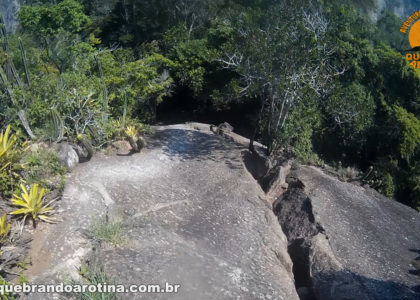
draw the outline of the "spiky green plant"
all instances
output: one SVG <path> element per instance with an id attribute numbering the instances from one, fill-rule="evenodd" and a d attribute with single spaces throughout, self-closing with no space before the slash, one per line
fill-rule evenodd
<path id="1" fill-rule="evenodd" d="M 129 126 L 127 127 L 125 132 L 128 137 L 134 138 L 136 137 L 138 133 L 137 129 L 133 126 Z"/>
<path id="2" fill-rule="evenodd" d="M 140 152 L 141 149 L 139 147 L 137 141 L 138 130 L 133 126 L 128 126 L 125 132 L 125 133 L 130 144 L 132 148 L 132 151 L 136 152 Z"/>
<path id="3" fill-rule="evenodd" d="M 2 217 L 0 219 L 0 244 L 4 243 L 7 239 L 10 231 L 10 223 L 7 223 L 6 225 L 6 213 L 4 213 Z"/>
<path id="4" fill-rule="evenodd" d="M 16 194 L 13 195 L 12 202 L 15 206 L 22 207 L 10 213 L 12 215 L 24 215 L 24 222 L 29 215 L 32 218 L 34 227 L 36 226 L 36 220 L 39 219 L 46 222 L 54 223 L 54 219 L 50 215 L 54 213 L 54 211 L 51 205 L 53 201 L 45 204 L 44 201 L 45 188 L 39 188 L 39 184 L 34 184 L 31 188 L 29 192 L 23 184 L 20 185 L 21 191 L 20 196 Z"/>
<path id="5" fill-rule="evenodd" d="M 3 130 L 0 134 L 0 171 L 1 171 L 7 167 L 11 162 L 11 158 L 13 154 L 13 149 L 12 149 L 15 144 L 17 140 L 17 136 L 14 134 L 10 134 L 10 124 L 6 129 L 4 133 Z"/>

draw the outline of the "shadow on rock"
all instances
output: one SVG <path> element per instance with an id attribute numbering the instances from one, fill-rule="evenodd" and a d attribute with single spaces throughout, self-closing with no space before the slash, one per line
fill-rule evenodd
<path id="1" fill-rule="evenodd" d="M 415 268 L 410 270 L 409 269 L 409 273 L 415 275 L 420 276 L 420 256 L 418 256 L 412 260 L 412 266 Z M 410 249 L 408 250 L 417 254 L 420 254 L 420 250 L 416 249 Z M 420 289 L 420 286 L 419 287 Z"/>
<path id="2" fill-rule="evenodd" d="M 315 288 L 314 292 L 316 299 L 368 299 L 383 300 L 400 299 L 415 300 L 420 299 L 420 295 L 417 287 L 411 287 L 392 281 L 386 281 L 370 278 L 356 274 L 350 271 L 345 270 L 331 273 L 319 273 L 314 279 L 316 288 Z"/>
<path id="3" fill-rule="evenodd" d="M 182 160 L 195 160 L 202 161 L 206 160 L 219 161 L 223 161 L 231 168 L 236 168 L 241 167 L 241 159 L 234 150 L 242 150 L 243 146 L 218 136 L 191 130 L 171 129 L 166 129 L 157 132 L 151 140 L 149 140 L 147 148 L 151 149 L 158 148 L 162 148 L 165 154 L 177 157 Z"/>

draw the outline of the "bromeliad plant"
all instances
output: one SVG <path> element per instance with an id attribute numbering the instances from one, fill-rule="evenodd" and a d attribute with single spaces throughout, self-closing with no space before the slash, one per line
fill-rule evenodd
<path id="1" fill-rule="evenodd" d="M 132 148 L 132 151 L 136 153 L 140 152 L 144 146 L 144 141 L 140 136 L 139 138 L 138 133 L 139 133 L 135 126 L 130 126 L 126 129 L 125 133 L 130 144 Z"/>
<path id="2" fill-rule="evenodd" d="M 6 225 L 6 213 L 4 213 L 2 217 L 0 219 L 0 244 L 3 244 L 7 240 L 10 230 L 10 223 L 7 223 Z"/>
<path id="3" fill-rule="evenodd" d="M 54 219 L 50 215 L 54 213 L 53 207 L 51 205 L 53 201 L 45 204 L 44 201 L 45 188 L 39 188 L 38 184 L 33 185 L 29 192 L 23 184 L 21 184 L 21 195 L 14 194 L 12 200 L 13 204 L 21 208 L 14 211 L 9 214 L 14 215 L 24 215 L 23 223 L 25 223 L 27 217 L 29 216 L 32 218 L 34 229 L 36 226 L 36 220 L 39 219 L 46 222 L 53 223 Z"/>
<path id="4" fill-rule="evenodd" d="M 11 162 L 11 158 L 14 154 L 12 149 L 15 144 L 17 140 L 17 136 L 14 134 L 10 134 L 10 124 L 6 129 L 6 131 L 0 133 L 0 171 L 4 170 L 7 166 L 9 166 Z"/>
<path id="5" fill-rule="evenodd" d="M 134 137 L 135 139 L 138 133 L 137 129 L 133 126 L 128 126 L 125 132 L 128 137 L 130 138 L 130 137 L 134 139 Z"/>

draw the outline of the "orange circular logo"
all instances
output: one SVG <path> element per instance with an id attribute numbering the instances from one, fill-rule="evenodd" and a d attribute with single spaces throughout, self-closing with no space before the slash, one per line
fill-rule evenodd
<path id="1" fill-rule="evenodd" d="M 413 24 L 409 32 L 409 41 L 412 48 L 414 48 L 420 46 L 420 20 L 417 21 L 417 22 Z"/>

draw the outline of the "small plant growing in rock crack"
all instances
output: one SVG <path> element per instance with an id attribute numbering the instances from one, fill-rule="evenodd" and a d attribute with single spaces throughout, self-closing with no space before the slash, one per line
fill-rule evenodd
<path id="1" fill-rule="evenodd" d="M 25 223 L 27 217 L 30 216 L 32 219 L 34 228 L 36 227 L 36 223 L 37 219 L 47 222 L 52 223 L 55 221 L 51 216 L 54 212 L 53 208 L 51 205 L 54 200 L 44 204 L 44 200 L 45 188 L 39 188 L 39 184 L 33 184 L 29 192 L 25 186 L 22 184 L 20 185 L 21 191 L 20 197 L 18 194 L 13 194 L 12 202 L 15 206 L 22 207 L 10 213 L 12 215 L 24 215 L 23 224 Z"/>
<path id="2" fill-rule="evenodd" d="M 111 220 L 107 217 L 96 219 L 91 226 L 90 230 L 88 232 L 88 236 L 94 240 L 100 243 L 104 243 L 116 246 L 116 245 L 120 245 L 125 242 L 125 238 L 123 230 L 123 226 L 122 222 L 115 220 Z"/>
<path id="3" fill-rule="evenodd" d="M 70 284 L 75 285 L 85 285 L 83 284 L 94 285 L 103 284 L 111 285 L 115 283 L 115 280 L 104 271 L 103 267 L 96 265 L 92 266 L 84 264 L 80 267 L 79 273 L 82 279 L 82 282 L 76 282 L 74 281 Z M 117 298 L 116 293 L 112 292 L 96 292 L 94 293 L 86 291 L 87 292 L 77 293 L 73 295 L 68 295 L 75 297 L 71 299 L 86 300 L 116 300 Z"/>

